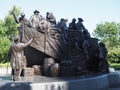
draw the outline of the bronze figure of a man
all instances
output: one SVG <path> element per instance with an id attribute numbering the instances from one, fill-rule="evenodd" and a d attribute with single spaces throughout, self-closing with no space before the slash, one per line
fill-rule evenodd
<path id="1" fill-rule="evenodd" d="M 37 29 L 41 27 L 41 21 L 46 19 L 41 15 L 38 13 L 41 13 L 37 10 L 36 10 L 32 13 L 34 13 L 30 18 L 30 24 L 32 27 Z"/>
<path id="2" fill-rule="evenodd" d="M 10 47 L 8 54 L 8 59 L 10 60 L 11 68 L 14 70 L 13 75 L 13 80 L 18 80 L 21 74 L 21 72 L 23 68 L 24 63 L 23 62 L 24 52 L 23 54 L 23 49 L 31 43 L 33 39 L 31 39 L 26 43 L 22 43 L 20 42 L 20 38 L 21 37 L 17 36 L 14 38 L 14 42 Z"/>

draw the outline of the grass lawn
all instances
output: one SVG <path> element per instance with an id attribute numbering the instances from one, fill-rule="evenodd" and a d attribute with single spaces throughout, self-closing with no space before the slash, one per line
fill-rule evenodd
<path id="1" fill-rule="evenodd" d="M 110 67 L 112 67 L 116 69 L 120 69 L 120 63 L 109 63 Z M 0 67 L 10 67 L 10 63 L 9 62 L 7 63 L 0 63 Z"/>
<path id="2" fill-rule="evenodd" d="M 111 65 L 110 63 L 110 67 L 112 67 L 116 69 L 120 69 L 120 63 L 112 63 Z"/>
<path id="3" fill-rule="evenodd" d="M 0 63 L 0 67 L 10 67 L 10 63 L 9 62 L 7 63 Z"/>

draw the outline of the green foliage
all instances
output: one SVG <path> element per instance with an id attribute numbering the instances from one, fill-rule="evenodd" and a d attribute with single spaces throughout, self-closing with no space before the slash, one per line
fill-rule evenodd
<path id="1" fill-rule="evenodd" d="M 5 34 L 6 30 L 5 32 L 6 28 L 4 25 L 4 21 L 0 20 L 0 36 L 4 36 L 2 37 L 6 36 L 6 32 Z"/>
<path id="2" fill-rule="evenodd" d="M 12 10 L 11 8 L 7 16 L 2 20 L 0 20 L 0 62 L 4 63 L 5 61 L 6 63 L 8 50 L 10 46 L 10 42 L 11 42 L 13 37 L 17 34 L 18 34 L 18 29 L 17 28 L 18 26 L 14 19 L 12 14 L 15 13 L 16 16 L 19 16 L 21 11 L 19 7 L 13 6 Z"/>
<path id="3" fill-rule="evenodd" d="M 10 67 L 10 63 L 8 62 L 6 63 L 0 63 L 0 67 Z"/>
<path id="4" fill-rule="evenodd" d="M 8 38 L 4 37 L 0 37 L 0 62 L 6 62 L 7 58 L 7 53 L 10 46 L 10 40 Z"/>
<path id="5" fill-rule="evenodd" d="M 17 23 L 16 23 L 12 14 L 14 13 L 16 16 L 20 16 L 19 15 L 21 11 L 22 10 L 18 7 L 14 6 L 13 7 L 9 12 L 7 16 L 6 16 L 4 20 L 4 24 L 6 28 L 6 32 L 5 32 L 7 36 L 11 41 L 13 37 L 18 34 L 18 27 L 17 29 L 18 25 Z"/>
<path id="6" fill-rule="evenodd" d="M 110 63 L 120 63 L 120 23 L 110 22 L 107 22 L 103 23 L 97 24 L 96 29 L 94 31 L 93 35 L 100 40 L 105 43 L 108 50 L 108 59 Z"/>
<path id="7" fill-rule="evenodd" d="M 7 15 L 9 16 L 5 17 L 5 22 L 6 32 L 5 32 L 7 36 L 10 40 L 16 35 L 18 34 L 17 25 L 15 21 L 14 20 L 13 16 L 11 15 Z"/>
<path id="8" fill-rule="evenodd" d="M 110 49 L 109 50 L 108 55 L 108 59 L 110 63 L 120 63 L 120 46 L 116 46 L 118 47 L 113 47 Z"/>
<path id="9" fill-rule="evenodd" d="M 114 22 L 106 22 L 104 23 L 97 24 L 96 29 L 94 31 L 93 35 L 97 38 L 106 43 L 107 47 L 111 47 L 117 45 L 119 40 L 118 35 L 119 37 L 120 26 L 119 22 L 118 24 Z"/>
<path id="10" fill-rule="evenodd" d="M 112 23 L 107 22 L 103 23 L 97 24 L 96 28 L 94 32 L 94 36 L 95 36 L 103 40 L 109 39 L 112 35 L 112 37 L 115 37 L 117 32 L 117 26 L 115 22 L 110 22 Z M 115 36 L 113 36 L 113 35 L 114 35 Z"/>
<path id="11" fill-rule="evenodd" d="M 116 63 L 110 63 L 110 67 L 112 67 L 116 69 L 120 69 L 120 64 Z"/>
<path id="12" fill-rule="evenodd" d="M 12 15 L 14 14 L 18 17 L 20 15 L 21 9 L 20 7 L 14 6 L 9 10 L 9 14 Z"/>

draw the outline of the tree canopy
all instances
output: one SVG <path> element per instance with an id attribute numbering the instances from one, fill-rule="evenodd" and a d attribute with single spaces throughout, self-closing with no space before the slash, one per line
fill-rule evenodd
<path id="1" fill-rule="evenodd" d="M 17 34 L 18 34 L 17 26 L 18 26 L 15 21 L 12 15 L 13 11 L 16 15 L 17 16 L 19 16 L 21 12 L 21 11 L 20 7 L 14 6 L 13 6 L 8 13 L 8 15 L 2 20 L 0 20 L 0 62 L 5 62 L 7 59 L 7 53 L 10 45 L 10 41 L 11 42 L 13 37 Z"/>
<path id="2" fill-rule="evenodd" d="M 110 47 L 111 47 L 115 45 L 119 45 L 118 44 L 120 40 L 119 36 L 120 32 L 119 34 L 120 30 L 120 23 L 110 22 L 101 23 L 103 22 L 99 23 L 101 24 L 97 24 L 96 28 L 93 33 L 93 37 L 94 36 L 103 42 L 105 42 L 109 48 Z"/>
<path id="3" fill-rule="evenodd" d="M 12 14 L 15 13 L 16 16 L 19 16 L 21 11 L 21 9 L 19 7 L 13 6 L 12 10 L 11 8 L 7 16 L 5 17 L 4 22 L 5 30 L 6 28 L 5 32 L 7 36 L 10 40 L 14 37 L 14 35 L 18 34 L 17 26 L 18 28 L 18 26 L 14 19 Z"/>
<path id="4" fill-rule="evenodd" d="M 107 22 L 103 23 L 97 24 L 96 29 L 95 29 L 93 34 L 95 37 L 100 39 L 100 41 L 104 42 L 106 44 L 108 51 L 108 58 L 109 62 L 114 63 L 120 63 L 120 23 L 112 22 Z"/>

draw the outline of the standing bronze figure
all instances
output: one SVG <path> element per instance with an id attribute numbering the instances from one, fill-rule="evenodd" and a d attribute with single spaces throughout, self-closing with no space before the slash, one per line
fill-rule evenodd
<path id="1" fill-rule="evenodd" d="M 14 43 L 11 45 L 8 53 L 8 57 L 10 61 L 11 67 L 14 71 L 13 72 L 13 80 L 18 80 L 20 78 L 21 72 L 23 68 L 24 64 L 23 62 L 24 56 L 23 49 L 31 43 L 33 39 L 31 39 L 26 43 L 21 43 L 20 41 L 20 37 L 18 36 L 17 35 L 14 39 Z"/>

